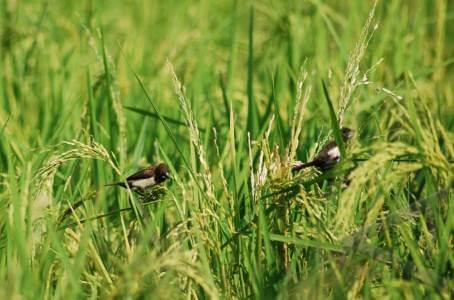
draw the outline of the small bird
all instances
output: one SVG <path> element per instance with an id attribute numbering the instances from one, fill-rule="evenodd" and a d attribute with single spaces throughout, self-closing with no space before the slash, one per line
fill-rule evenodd
<path id="1" fill-rule="evenodd" d="M 152 165 L 126 178 L 127 186 L 125 182 L 119 182 L 115 183 L 105 184 L 105 186 L 120 186 L 124 188 L 128 187 L 135 192 L 141 195 L 143 195 L 146 189 L 153 187 L 167 180 L 172 178 L 168 167 L 165 163 L 161 163 L 157 165 Z M 70 208 L 66 209 L 60 218 L 60 222 L 61 222 L 76 209 L 82 205 L 85 200 L 80 200 L 73 204 L 72 204 Z"/>
<path id="2" fill-rule="evenodd" d="M 125 182 L 121 182 L 106 184 L 106 186 L 120 186 L 124 188 L 128 188 L 136 190 L 143 191 L 149 188 L 157 185 L 171 178 L 169 167 L 165 163 L 161 163 L 156 165 L 152 165 L 126 178 L 127 185 Z"/>
<path id="3" fill-rule="evenodd" d="M 335 140 L 332 140 L 318 153 L 314 160 L 306 163 L 296 162 L 292 167 L 292 171 L 298 171 L 308 167 L 314 167 L 318 168 L 322 172 L 329 170 L 333 167 L 340 161 L 341 155 L 339 148 Z M 341 130 L 342 138 L 345 144 L 353 135 L 353 130 L 344 126 Z"/>

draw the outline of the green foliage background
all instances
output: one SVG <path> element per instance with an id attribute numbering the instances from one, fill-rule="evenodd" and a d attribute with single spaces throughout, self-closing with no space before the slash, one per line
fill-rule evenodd
<path id="1" fill-rule="evenodd" d="M 454 4 L 446 0 L 379 1 L 374 12 L 372 1 L 290 1 L 27 1 L 6 0 L 0 1 L 0 299 L 75 298 L 264 298 L 421 298 L 450 299 L 453 288 L 453 205 L 452 196 L 454 105 L 453 96 Z M 313 168 L 293 175 L 289 168 L 296 160 L 309 161 L 338 128 L 338 122 L 356 130 L 355 139 L 345 147 L 347 155 L 335 173 L 337 180 L 325 182 Z M 143 166 L 163 161 L 171 167 L 174 178 L 151 204 L 126 190 L 104 187 L 105 183 L 121 180 Z M 326 82 L 327 94 L 323 92 L 321 81 Z"/>

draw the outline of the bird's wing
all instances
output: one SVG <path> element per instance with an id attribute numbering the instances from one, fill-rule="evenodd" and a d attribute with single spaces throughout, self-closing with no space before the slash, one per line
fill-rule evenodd
<path id="1" fill-rule="evenodd" d="M 340 155 L 336 151 L 332 151 L 337 147 L 337 145 L 335 141 L 331 141 L 320 151 L 314 160 L 314 161 L 318 161 L 327 163 L 338 160 Z"/>
<path id="2" fill-rule="evenodd" d="M 148 167 L 137 172 L 126 178 L 127 181 L 136 180 L 145 179 L 149 178 L 153 176 L 155 171 L 155 166 L 150 166 L 152 167 Z"/>

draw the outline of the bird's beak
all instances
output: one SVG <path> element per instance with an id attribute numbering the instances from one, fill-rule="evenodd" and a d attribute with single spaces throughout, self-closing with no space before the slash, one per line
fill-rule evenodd
<path id="1" fill-rule="evenodd" d="M 167 172 L 163 175 L 165 175 L 165 178 L 172 180 L 173 178 L 169 172 Z"/>

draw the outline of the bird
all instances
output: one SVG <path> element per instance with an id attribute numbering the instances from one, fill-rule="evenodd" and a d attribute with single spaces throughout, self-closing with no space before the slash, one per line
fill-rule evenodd
<path id="1" fill-rule="evenodd" d="M 315 167 L 323 172 L 327 171 L 332 168 L 340 161 L 341 155 L 339 148 L 335 140 L 332 140 L 320 151 L 312 161 L 305 163 L 300 162 L 296 162 L 292 167 L 292 171 L 299 171 L 306 168 L 311 167 Z M 342 138 L 345 144 L 353 135 L 353 130 L 344 126 L 341 130 Z"/>
<path id="2" fill-rule="evenodd" d="M 149 188 L 159 185 L 167 180 L 172 178 L 169 167 L 164 163 L 160 163 L 156 165 L 152 165 L 133 174 L 126 178 L 126 182 L 120 182 L 105 184 L 105 186 L 119 186 L 125 188 L 129 188 L 140 195 L 145 195 L 145 191 Z M 85 199 L 77 202 L 73 204 L 67 209 L 65 211 L 60 218 L 60 222 L 61 222 L 76 209 L 84 203 Z"/>
<path id="3" fill-rule="evenodd" d="M 119 186 L 125 188 L 129 188 L 135 190 L 144 191 L 149 188 L 160 184 L 171 178 L 170 168 L 164 163 L 160 163 L 156 165 L 152 165 L 133 174 L 126 178 L 126 182 L 119 182 L 106 184 L 105 186 Z"/>

